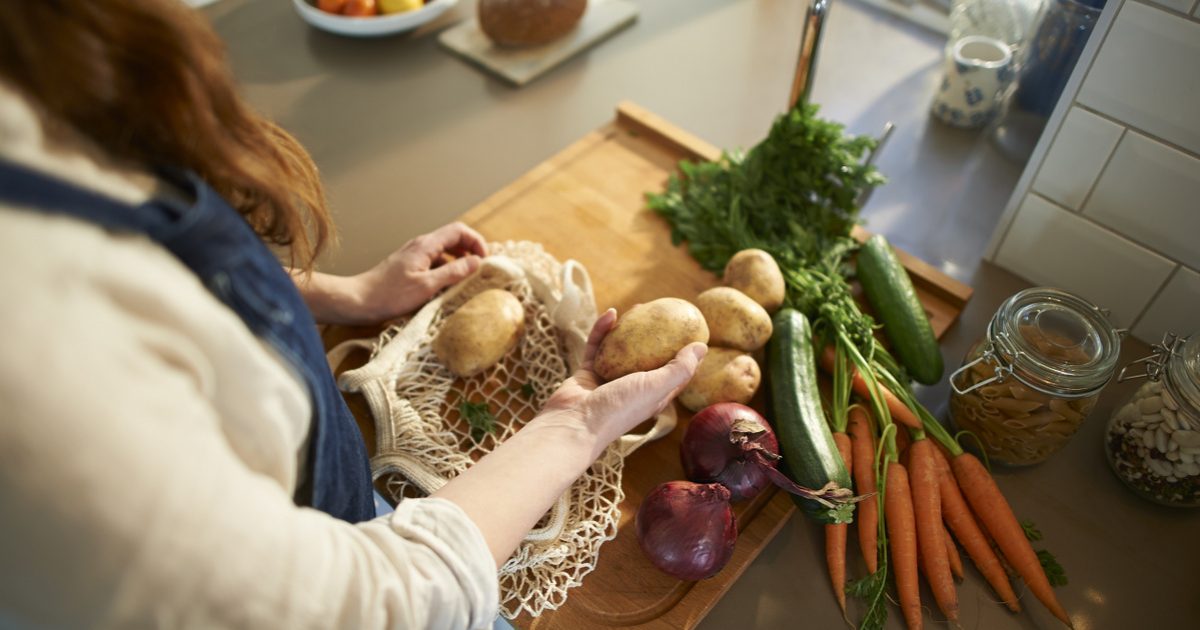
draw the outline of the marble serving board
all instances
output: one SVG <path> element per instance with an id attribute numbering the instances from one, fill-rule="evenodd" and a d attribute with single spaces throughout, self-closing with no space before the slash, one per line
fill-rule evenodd
<path id="1" fill-rule="evenodd" d="M 465 59 L 516 86 L 525 85 L 575 55 L 601 42 L 634 22 L 638 14 L 638 7 L 625 0 L 591 0 L 577 27 L 562 38 L 541 46 L 514 48 L 501 47 L 493 43 L 480 29 L 477 19 L 472 18 L 440 33 L 439 40 L 444 47 Z"/>

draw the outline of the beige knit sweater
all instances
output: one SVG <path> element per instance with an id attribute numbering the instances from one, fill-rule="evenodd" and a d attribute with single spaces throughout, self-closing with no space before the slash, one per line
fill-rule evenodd
<path id="1" fill-rule="evenodd" d="M 499 603 L 495 564 L 479 531 L 458 507 L 441 499 L 406 500 L 395 514 L 354 526 L 291 503 L 310 415 L 306 392 L 284 365 L 167 252 L 143 237 L 111 234 L 87 223 L 0 204 L 0 336 L 4 340 L 0 360 L 0 627 L 490 628 Z M 81 141 L 56 146 L 46 139 L 27 101 L 0 82 L 0 157 L 134 204 L 160 192 L 153 177 L 116 167 Z"/>

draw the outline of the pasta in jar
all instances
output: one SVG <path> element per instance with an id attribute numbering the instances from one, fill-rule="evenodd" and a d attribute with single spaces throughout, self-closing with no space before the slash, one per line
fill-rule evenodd
<path id="1" fill-rule="evenodd" d="M 1097 308 L 1076 297 L 1054 289 L 1029 289 L 1010 298 L 993 317 L 986 335 L 969 352 L 962 367 L 951 376 L 950 416 L 958 429 L 975 435 L 975 442 L 992 460 L 1011 465 L 1028 465 L 1042 462 L 1061 449 L 1077 431 L 1094 408 L 1102 388 L 1111 377 L 1119 350 L 1119 337 Z"/>

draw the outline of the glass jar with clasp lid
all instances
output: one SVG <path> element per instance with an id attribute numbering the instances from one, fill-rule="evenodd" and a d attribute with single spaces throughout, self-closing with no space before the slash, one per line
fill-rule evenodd
<path id="1" fill-rule="evenodd" d="M 1147 379 L 1124 404 L 1117 406 L 1109 422 L 1105 438 L 1106 453 L 1111 468 L 1125 484 L 1143 497 L 1161 504 L 1180 507 L 1200 507 L 1200 334 L 1185 339 L 1168 332 L 1160 345 L 1152 346 L 1152 355 L 1128 364 L 1118 380 Z M 1144 373 L 1130 373 L 1130 367 L 1145 365 Z"/>
<path id="2" fill-rule="evenodd" d="M 1019 292 L 1005 301 L 993 316 L 984 335 L 968 353 L 962 366 L 951 375 L 950 413 L 957 430 L 971 432 L 990 460 L 1010 465 L 1029 465 L 1044 461 L 1068 442 L 1094 407 L 1101 391 L 1114 374 L 1120 347 L 1120 332 L 1109 323 L 1106 313 L 1088 301 L 1064 291 L 1051 288 L 1033 288 Z"/>

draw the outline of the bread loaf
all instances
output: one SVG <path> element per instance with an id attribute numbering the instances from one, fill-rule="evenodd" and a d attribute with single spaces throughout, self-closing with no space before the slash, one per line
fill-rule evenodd
<path id="1" fill-rule="evenodd" d="M 502 46 L 527 46 L 544 44 L 559 38 L 574 28 L 581 18 L 587 6 L 587 0 L 478 0 L 478 18 L 481 29 L 495 43 Z"/>

